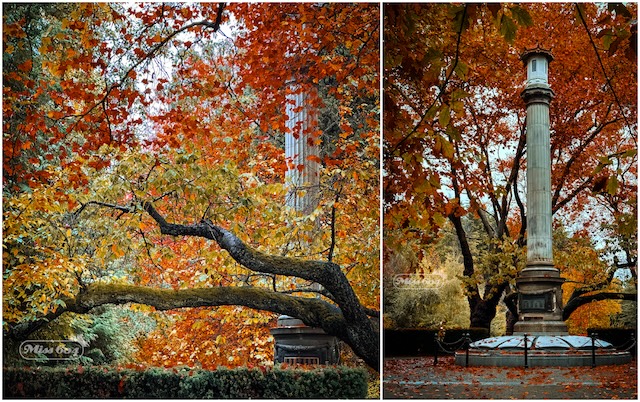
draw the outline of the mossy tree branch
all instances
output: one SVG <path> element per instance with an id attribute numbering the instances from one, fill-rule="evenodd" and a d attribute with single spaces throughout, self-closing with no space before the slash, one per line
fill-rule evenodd
<path id="1" fill-rule="evenodd" d="M 168 223 L 150 202 L 145 202 L 142 207 L 156 222 L 159 226 L 162 234 L 177 236 L 192 236 L 201 237 L 216 241 L 220 247 L 227 251 L 236 262 L 249 269 L 256 272 L 296 277 L 321 284 L 325 289 L 333 295 L 333 299 L 340 307 L 347 320 L 361 320 L 366 319 L 367 315 L 343 272 L 337 264 L 331 262 L 302 260 L 297 258 L 268 255 L 254 249 L 244 243 L 234 234 L 229 231 L 214 224 L 208 220 L 203 220 L 195 224 L 178 224 Z"/>
<path id="2" fill-rule="evenodd" d="M 85 313 L 100 305 L 134 303 L 149 305 L 161 310 L 167 310 L 189 307 L 236 305 L 293 316 L 300 319 L 307 325 L 320 328 L 346 342 L 358 356 L 374 369 L 379 370 L 379 330 L 369 316 L 375 313 L 362 306 L 346 277 L 337 264 L 331 262 L 309 261 L 293 258 L 268 255 L 254 249 L 243 242 L 233 233 L 206 220 L 191 224 L 175 224 L 167 222 L 149 201 L 141 205 L 158 225 L 162 234 L 174 236 L 195 236 L 212 240 L 229 253 L 235 261 L 254 272 L 295 277 L 319 283 L 332 295 L 331 299 L 336 305 L 318 298 L 304 298 L 255 287 L 217 287 L 174 290 L 128 285 L 101 283 L 93 283 L 82 289 L 75 299 L 65 300 L 66 308 L 61 308 L 37 320 L 18 324 L 10 328 L 8 335 L 15 339 L 23 338 L 46 323 L 55 319 L 65 311 Z M 125 213 L 133 212 L 133 208 L 98 202 L 91 202 L 81 206 L 76 217 L 90 205 L 115 209 Z"/>

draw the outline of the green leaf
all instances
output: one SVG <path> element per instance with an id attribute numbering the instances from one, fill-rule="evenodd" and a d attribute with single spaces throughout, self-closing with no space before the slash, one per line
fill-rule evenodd
<path id="1" fill-rule="evenodd" d="M 603 46 L 604 50 L 609 50 L 613 41 L 613 36 L 611 35 L 605 35 L 603 39 Z"/>
<path id="2" fill-rule="evenodd" d="M 443 57 L 443 52 L 440 50 L 430 48 L 428 49 L 427 49 L 422 60 L 422 62 L 426 64 L 431 63 L 435 61 L 441 60 Z"/>
<path id="3" fill-rule="evenodd" d="M 471 96 L 471 94 L 461 89 L 456 89 L 452 92 L 451 96 L 453 100 L 457 100 L 469 97 Z"/>
<path id="4" fill-rule="evenodd" d="M 500 32 L 507 42 L 512 43 L 514 40 L 516 35 L 517 27 L 514 22 L 511 18 L 505 15 L 502 19 L 500 26 Z"/>
<path id="5" fill-rule="evenodd" d="M 415 187 L 414 188 L 416 193 L 425 193 L 429 194 L 433 192 L 433 188 L 429 182 L 428 180 L 420 180 L 416 183 L 414 183 Z"/>
<path id="6" fill-rule="evenodd" d="M 533 22 L 531 17 L 528 11 L 517 5 L 511 8 L 511 12 L 517 23 L 522 26 L 529 26 L 533 25 Z"/>
<path id="7" fill-rule="evenodd" d="M 461 141 L 462 137 L 460 132 L 457 128 L 452 125 L 451 125 L 447 127 L 446 132 L 452 140 L 457 141 Z"/>
<path id="8" fill-rule="evenodd" d="M 609 53 L 609 55 L 613 55 L 617 50 L 620 43 L 621 43 L 622 39 L 618 37 L 617 39 L 613 41 L 608 51 Z"/>
<path id="9" fill-rule="evenodd" d="M 454 154 L 454 148 L 451 142 L 444 140 L 442 143 L 442 152 L 444 157 L 448 159 L 452 159 Z"/>
<path id="10" fill-rule="evenodd" d="M 427 112 L 425 118 L 428 121 L 430 121 L 434 119 L 437 111 L 437 107 L 435 107 L 435 103 Z"/>
<path id="11" fill-rule="evenodd" d="M 451 105 L 451 109 L 457 114 L 455 115 L 463 115 L 464 109 L 464 102 L 460 101 L 453 101 Z"/>
<path id="12" fill-rule="evenodd" d="M 433 219 L 436 224 L 440 227 L 441 227 L 446 223 L 446 219 L 445 218 L 441 213 L 437 212 L 433 215 Z"/>
<path id="13" fill-rule="evenodd" d="M 631 36 L 631 32 L 623 28 L 620 28 L 616 29 L 615 33 L 618 38 L 622 40 L 623 39 L 629 38 Z"/>
<path id="14" fill-rule="evenodd" d="M 606 191 L 611 195 L 615 195 L 617 191 L 618 187 L 618 181 L 616 176 L 610 176 L 607 180 Z"/>
<path id="15" fill-rule="evenodd" d="M 462 80 L 466 80 L 467 75 L 469 70 L 467 65 L 461 61 L 458 61 L 454 70 L 457 76 Z"/>
<path id="16" fill-rule="evenodd" d="M 613 161 L 607 156 L 603 156 L 599 158 L 599 163 L 603 165 L 609 165 L 613 163 Z"/>
<path id="17" fill-rule="evenodd" d="M 439 176 L 436 173 L 435 175 L 431 175 L 428 179 L 432 186 L 438 189 L 442 188 L 441 187 L 441 184 Z"/>
<path id="18" fill-rule="evenodd" d="M 453 22 L 453 31 L 457 33 L 464 31 L 469 25 L 466 13 L 465 6 L 456 6 L 449 10 L 449 15 L 452 16 Z"/>
<path id="19" fill-rule="evenodd" d="M 450 121 L 450 109 L 448 105 L 443 105 L 440 110 L 439 118 L 439 122 L 440 124 L 443 128 L 447 127 Z"/>
<path id="20" fill-rule="evenodd" d="M 600 38 L 606 35 L 612 35 L 613 33 L 613 31 L 612 30 L 608 28 L 609 29 L 604 29 L 599 32 L 596 36 L 598 38 Z"/>

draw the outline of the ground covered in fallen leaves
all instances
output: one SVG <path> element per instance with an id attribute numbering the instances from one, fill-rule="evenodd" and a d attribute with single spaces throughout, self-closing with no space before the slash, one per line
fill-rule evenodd
<path id="1" fill-rule="evenodd" d="M 516 368 L 498 367 L 464 367 L 455 365 L 453 357 L 440 357 L 436 366 L 432 357 L 416 357 L 412 358 L 385 358 L 383 376 L 383 398 L 394 399 L 416 398 L 425 399 L 637 399 L 637 364 L 636 360 L 626 364 L 595 367 L 573 367 L 569 368 L 553 367 Z"/>

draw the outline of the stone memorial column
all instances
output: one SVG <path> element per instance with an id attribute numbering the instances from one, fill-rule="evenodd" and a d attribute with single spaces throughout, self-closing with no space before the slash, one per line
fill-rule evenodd
<path id="1" fill-rule="evenodd" d="M 515 334 L 553 334 L 557 335 L 568 334 L 566 325 L 562 320 L 562 291 L 561 286 L 564 281 L 560 276 L 559 270 L 553 266 L 552 243 L 551 171 L 549 105 L 555 94 L 548 85 L 548 65 L 554 59 L 549 51 L 540 48 L 524 51 L 521 57 L 527 69 L 527 79 L 526 86 L 521 95 L 527 107 L 527 122 L 526 126 L 527 144 L 527 265 L 516 279 L 518 291 L 518 321 L 513 329 Z"/>
<path id="2" fill-rule="evenodd" d="M 286 108 L 287 120 L 286 125 L 288 129 L 285 135 L 285 156 L 287 165 L 286 178 L 286 184 L 288 188 L 286 199 L 286 204 L 302 214 L 310 214 L 317 208 L 319 201 L 319 188 L 320 184 L 319 177 L 320 167 L 319 148 L 317 140 L 313 135 L 316 130 L 318 123 L 317 111 L 307 103 L 308 94 L 304 92 L 288 94 L 286 100 Z M 318 283 L 312 283 L 311 288 L 317 291 L 323 289 Z"/>
<path id="3" fill-rule="evenodd" d="M 288 189 L 286 204 L 305 214 L 311 213 L 318 206 L 319 182 L 319 149 L 316 139 L 310 134 L 317 125 L 317 112 L 306 104 L 307 94 L 303 92 L 291 94 L 287 96 L 286 112 L 288 119 L 286 123 L 288 130 L 285 136 L 285 156 L 287 163 L 286 178 Z"/>
<path id="4" fill-rule="evenodd" d="M 285 156 L 287 165 L 286 178 L 287 193 L 286 200 L 287 205 L 302 214 L 311 214 L 319 204 L 319 174 L 320 170 L 318 141 L 314 136 L 318 122 L 316 109 L 307 103 L 308 93 L 302 92 L 289 94 L 286 98 L 287 130 L 285 137 Z M 338 364 L 340 356 L 338 339 L 325 333 L 323 329 L 306 326 L 300 319 L 287 316 L 280 316 L 278 320 L 278 327 L 270 329 L 275 341 L 274 348 L 274 362 L 288 362 L 294 364 Z M 322 291 L 322 286 L 317 283 L 311 283 L 310 288 L 318 292 Z"/>

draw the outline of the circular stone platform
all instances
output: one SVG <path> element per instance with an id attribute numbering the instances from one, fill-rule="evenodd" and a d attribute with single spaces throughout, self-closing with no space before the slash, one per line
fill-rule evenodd
<path id="1" fill-rule="evenodd" d="M 591 366 L 593 362 L 592 338 L 585 336 L 557 335 L 530 335 L 526 337 L 527 349 L 526 357 L 528 367 L 541 366 L 557 366 L 561 367 L 584 366 Z M 469 347 L 468 366 L 501 366 L 524 367 L 525 363 L 525 335 L 513 335 L 487 338 L 471 343 Z M 596 365 L 602 365 L 623 364 L 631 361 L 631 353 L 617 350 L 609 343 L 595 338 L 595 359 Z M 456 364 L 465 366 L 467 361 L 467 355 L 465 350 L 458 350 L 456 354 Z"/>

